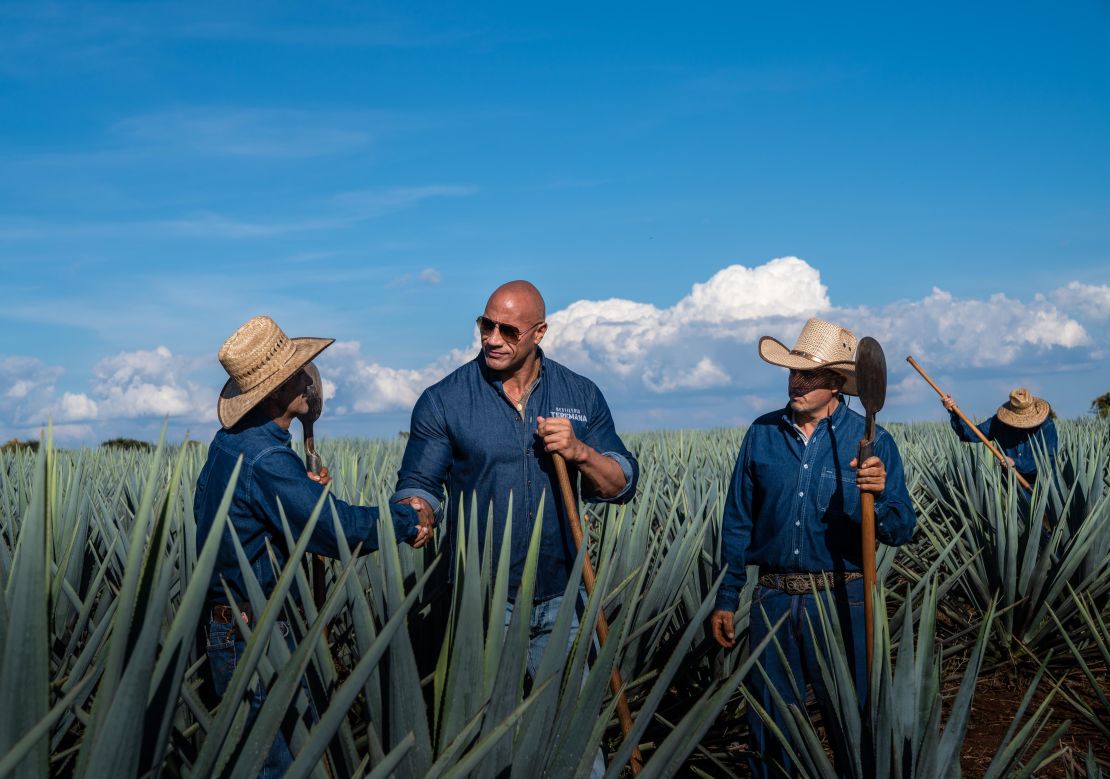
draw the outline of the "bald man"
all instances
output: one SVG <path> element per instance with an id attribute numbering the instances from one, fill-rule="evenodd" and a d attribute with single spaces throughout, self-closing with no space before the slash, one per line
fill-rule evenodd
<path id="1" fill-rule="evenodd" d="M 513 527 L 510 543 L 510 598 L 515 600 L 535 519 L 542 505 L 544 519 L 532 614 L 529 671 L 534 677 L 560 604 L 576 552 L 565 517 L 551 455 L 558 452 L 565 458 L 574 484 L 579 473 L 585 498 L 589 501 L 623 503 L 633 498 L 639 465 L 617 435 L 607 403 L 595 384 L 545 356 L 539 346 L 547 331 L 544 300 L 536 287 L 526 281 L 511 281 L 494 290 L 477 322 L 482 348 L 478 356 L 423 392 L 413 410 L 408 441 L 393 501 L 410 503 L 419 510 L 424 501 L 443 519 L 458 517 L 458 505 L 468 512 L 476 495 L 481 549 L 487 532 L 491 532 L 496 565 L 511 499 Z M 445 533 L 444 544 L 449 561 L 454 552 L 455 531 Z M 444 490 L 454 509 L 443 513 Z"/>

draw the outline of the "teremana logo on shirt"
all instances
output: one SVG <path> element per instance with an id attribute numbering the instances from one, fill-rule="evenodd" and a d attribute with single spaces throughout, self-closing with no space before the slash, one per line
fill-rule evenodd
<path id="1" fill-rule="evenodd" d="M 586 416 L 579 408 L 555 407 L 553 411 L 548 416 L 570 419 L 574 421 L 587 422 L 588 420 Z"/>

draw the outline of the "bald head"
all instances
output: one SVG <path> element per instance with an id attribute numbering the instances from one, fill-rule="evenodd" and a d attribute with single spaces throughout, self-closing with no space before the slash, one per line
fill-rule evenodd
<path id="1" fill-rule="evenodd" d="M 543 298 L 538 289 L 531 283 L 525 280 L 514 280 L 501 285 L 491 295 L 486 306 L 487 311 L 496 311 L 505 314 L 512 314 L 514 319 L 498 321 L 517 321 L 530 323 L 542 321 L 546 318 L 545 303 Z"/>

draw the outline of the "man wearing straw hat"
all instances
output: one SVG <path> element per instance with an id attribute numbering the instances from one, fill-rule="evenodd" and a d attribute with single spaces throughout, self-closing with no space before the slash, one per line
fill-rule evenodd
<path id="1" fill-rule="evenodd" d="M 1037 475 L 1037 463 L 1035 452 L 1046 458 L 1050 468 L 1054 464 L 1057 450 L 1057 432 L 1051 416 L 1051 408 L 1047 401 L 1034 396 L 1027 388 L 1019 387 L 1012 391 L 1007 402 L 998 408 L 996 414 L 976 427 L 989 439 L 996 441 L 1010 464 L 1029 484 L 1033 484 Z M 949 412 L 952 427 L 961 441 L 972 443 L 981 441 L 955 411 L 956 403 L 950 394 L 942 397 L 942 403 Z"/>
<path id="2" fill-rule="evenodd" d="M 877 426 L 873 457 L 858 465 L 855 455 L 865 432 L 865 418 L 848 408 L 844 396 L 857 394 L 854 361 L 856 339 L 851 331 L 823 320 L 809 319 L 792 350 L 768 335 L 760 339 L 758 353 L 765 362 L 789 369 L 787 406 L 756 419 L 745 434 L 733 473 L 722 520 L 721 566 L 726 568 L 711 619 L 713 635 L 724 648 L 735 644 L 734 617 L 746 579 L 746 565 L 758 566 L 758 580 L 752 596 L 749 641 L 755 647 L 784 614 L 787 619 L 775 635 L 782 653 L 772 643 L 759 659 L 766 678 L 757 669 L 748 680 L 750 692 L 781 729 L 784 723 L 773 699 L 772 690 L 800 708 L 806 705 L 806 686 L 811 684 L 823 706 L 829 702 L 821 677 L 819 657 L 825 644 L 814 645 L 810 627 L 819 618 L 813 588 L 829 599 L 833 618 L 839 620 L 861 710 L 867 688 L 861 546 L 860 492 L 875 494 L 876 535 L 883 544 L 902 545 L 911 538 L 916 520 L 904 479 L 901 458 L 889 433 Z M 770 776 L 775 761 L 791 772 L 790 764 L 757 712 L 749 707 L 753 775 Z"/>
<path id="3" fill-rule="evenodd" d="M 268 598 L 288 557 L 282 513 L 295 540 L 299 537 L 329 481 L 325 470 L 320 478 L 306 472 L 304 464 L 290 446 L 292 419 L 309 413 L 307 392 L 312 380 L 303 368 L 334 341 L 330 338 L 288 338 L 271 318 L 258 315 L 243 325 L 221 347 L 218 358 L 230 377 L 220 393 L 217 410 L 222 429 L 216 433 L 198 479 L 194 499 L 198 549 L 207 538 L 236 465 L 242 461 L 228 512 L 229 526 L 221 542 L 208 590 L 210 617 L 207 627 L 207 651 L 215 693 L 223 695 L 246 644 L 235 623 L 250 625 L 254 620 L 245 580 L 232 537 L 232 528 L 261 590 Z M 331 498 L 329 504 L 334 510 L 348 545 L 365 553 L 378 549 L 378 510 Z M 419 547 L 427 541 L 431 515 L 421 518 L 412 506 L 395 504 L 389 508 L 395 536 Z M 311 553 L 339 557 L 339 543 L 333 522 L 326 513 L 315 526 L 307 548 Z M 281 776 L 293 761 L 284 736 L 279 732 L 263 767 L 262 775 Z M 259 689 L 251 693 L 251 718 L 260 710 L 264 695 Z M 278 621 L 279 632 L 292 644 L 288 622 Z"/>

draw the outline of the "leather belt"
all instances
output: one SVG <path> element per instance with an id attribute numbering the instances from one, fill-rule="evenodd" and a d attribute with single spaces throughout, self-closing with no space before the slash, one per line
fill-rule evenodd
<path id="1" fill-rule="evenodd" d="M 241 611 L 237 614 L 230 606 L 222 604 L 217 604 L 212 607 L 211 614 L 211 621 L 221 624 L 230 624 L 237 618 L 248 624 L 253 622 L 253 616 L 250 606 L 245 606 L 241 607 Z"/>
<path id="2" fill-rule="evenodd" d="M 759 585 L 780 590 L 790 595 L 797 595 L 810 593 L 815 588 L 820 591 L 840 586 L 863 577 L 862 572 L 834 572 L 827 571 L 807 573 L 773 573 L 759 574 Z"/>

